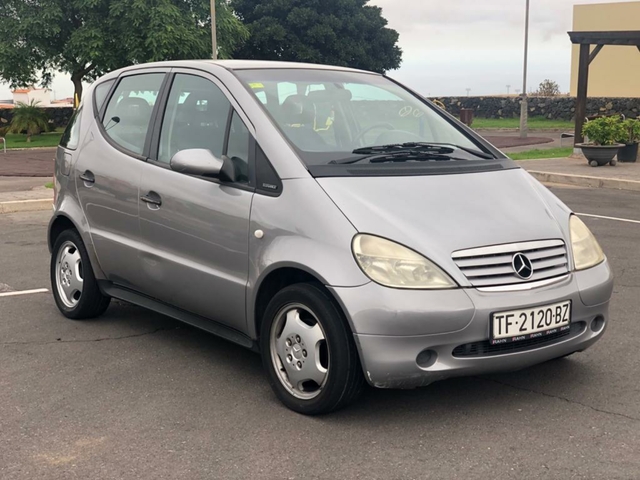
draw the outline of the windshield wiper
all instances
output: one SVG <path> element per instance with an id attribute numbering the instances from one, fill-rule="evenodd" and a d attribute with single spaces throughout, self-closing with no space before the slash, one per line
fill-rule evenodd
<path id="1" fill-rule="evenodd" d="M 351 153 L 368 155 L 384 153 L 400 152 L 408 150 L 413 151 L 428 151 L 440 154 L 449 154 L 458 149 L 475 156 L 484 159 L 495 159 L 492 155 L 486 153 L 472 148 L 456 145 L 439 143 L 419 142 L 407 142 L 405 143 L 366 147 L 356 149 Z"/>
<path id="2" fill-rule="evenodd" d="M 423 161 L 432 160 L 440 161 L 453 160 L 470 160 L 451 156 L 457 149 L 468 153 L 483 159 L 493 159 L 494 157 L 488 154 L 470 148 L 445 144 L 420 142 L 409 142 L 407 143 L 386 145 L 367 147 L 355 149 L 352 153 L 359 155 L 364 155 L 363 157 L 351 158 L 340 160 L 334 160 L 328 163 L 342 165 L 359 163 L 367 160 L 371 163 L 400 162 L 411 160 Z"/>
<path id="3" fill-rule="evenodd" d="M 419 162 L 428 161 L 470 161 L 467 159 L 457 157 L 447 154 L 440 153 L 413 151 L 400 151 L 391 153 L 370 155 L 354 159 L 336 160 L 328 163 L 333 164 L 352 164 L 367 160 L 370 164 L 396 162 L 419 161 Z"/>

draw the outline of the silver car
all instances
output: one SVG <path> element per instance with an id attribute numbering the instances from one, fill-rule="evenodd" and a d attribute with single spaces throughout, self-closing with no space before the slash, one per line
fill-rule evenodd
<path id="1" fill-rule="evenodd" d="M 339 67 L 252 61 L 178 61 L 134 66 L 105 75 L 89 88 L 58 148 L 55 169 L 55 211 L 49 227 L 52 293 L 62 314 L 76 320 L 99 316 L 114 297 L 162 313 L 260 353 L 273 392 L 287 407 L 305 414 L 327 413 L 353 401 L 367 383 L 377 388 L 415 388 L 450 377 L 520 369 L 587 349 L 604 334 L 614 279 L 605 255 L 586 225 L 549 191 L 481 137 L 424 98 L 386 76 Z"/>

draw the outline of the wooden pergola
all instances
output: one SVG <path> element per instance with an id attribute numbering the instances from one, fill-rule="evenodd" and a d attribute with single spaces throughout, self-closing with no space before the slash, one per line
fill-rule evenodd
<path id="1" fill-rule="evenodd" d="M 580 45 L 578 81 L 576 109 L 575 143 L 582 143 L 584 139 L 582 132 L 585 121 L 586 114 L 589 70 L 589 66 L 601 51 L 605 45 L 626 46 L 635 46 L 640 52 L 640 31 L 607 31 L 605 32 L 569 32 L 570 38 L 573 44 Z M 591 45 L 596 45 L 592 52 Z"/>

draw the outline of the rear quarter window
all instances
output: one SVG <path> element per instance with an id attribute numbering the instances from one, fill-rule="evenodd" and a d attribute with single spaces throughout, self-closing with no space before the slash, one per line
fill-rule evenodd
<path id="1" fill-rule="evenodd" d="M 81 123 L 82 107 L 74 113 L 61 138 L 60 146 L 67 149 L 73 150 L 77 149 L 80 139 L 80 127 Z"/>
<path id="2" fill-rule="evenodd" d="M 96 112 L 96 116 L 100 112 L 108 94 L 115 80 L 110 80 L 100 84 L 95 87 L 94 94 Z"/>

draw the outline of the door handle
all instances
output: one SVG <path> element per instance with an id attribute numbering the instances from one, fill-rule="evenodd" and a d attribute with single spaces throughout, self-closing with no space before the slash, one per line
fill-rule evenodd
<path id="1" fill-rule="evenodd" d="M 95 177 L 93 173 L 91 171 L 87 170 L 82 174 L 78 177 L 86 183 L 90 183 L 91 184 L 95 183 Z"/>
<path id="2" fill-rule="evenodd" d="M 162 201 L 160 196 L 155 192 L 149 192 L 149 193 L 145 195 L 140 197 L 140 201 L 141 200 L 149 205 L 153 205 L 154 206 L 159 207 L 162 205 Z"/>

